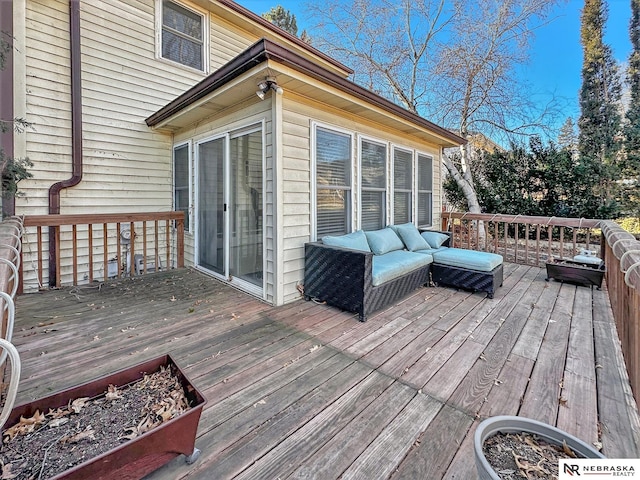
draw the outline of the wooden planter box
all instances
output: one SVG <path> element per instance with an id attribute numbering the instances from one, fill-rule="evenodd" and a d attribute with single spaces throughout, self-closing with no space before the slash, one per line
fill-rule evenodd
<path id="1" fill-rule="evenodd" d="M 35 401 L 15 407 L 5 425 L 12 425 L 18 422 L 21 416 L 30 417 L 38 410 L 44 412 L 61 407 L 78 398 L 99 396 L 107 390 L 109 385 L 122 386 L 141 379 L 146 374 L 157 372 L 160 368 L 169 366 L 184 388 L 184 392 L 191 408 L 181 415 L 117 447 L 57 475 L 51 480 L 64 480 L 109 479 L 128 480 L 139 479 L 163 465 L 180 454 L 186 455 L 188 464 L 194 462 L 200 453 L 195 447 L 196 432 L 201 413 L 206 400 L 191 383 L 168 354 L 148 361 Z"/>
<path id="2" fill-rule="evenodd" d="M 573 283 L 585 286 L 595 286 L 599 289 L 601 288 L 603 277 L 606 271 L 604 264 L 598 265 L 587 264 L 568 260 L 564 260 L 560 262 L 550 262 L 546 263 L 547 276 L 546 281 L 552 278 L 559 281 Z"/>

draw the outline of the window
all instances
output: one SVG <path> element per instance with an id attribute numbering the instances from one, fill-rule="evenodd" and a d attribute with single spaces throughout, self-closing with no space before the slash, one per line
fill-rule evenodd
<path id="1" fill-rule="evenodd" d="M 387 150 L 385 145 L 363 140 L 361 142 L 361 201 L 360 205 L 361 221 L 361 228 L 364 230 L 374 230 L 383 228 L 386 224 L 386 164 Z"/>
<path id="2" fill-rule="evenodd" d="M 190 151 L 189 144 L 184 144 L 174 148 L 174 211 L 185 211 L 185 231 L 190 231 L 190 220 L 189 216 L 190 204 L 190 177 L 189 173 L 190 157 Z"/>
<path id="3" fill-rule="evenodd" d="M 394 179 L 393 210 L 394 224 L 400 224 L 412 222 L 412 191 L 413 179 L 412 170 L 413 156 L 411 152 L 395 149 L 393 151 Z"/>
<path id="4" fill-rule="evenodd" d="M 433 178 L 433 161 L 432 157 L 424 155 L 418 155 L 417 169 L 418 185 L 418 198 L 417 202 L 418 208 L 418 226 L 432 226 L 432 200 Z"/>
<path id="5" fill-rule="evenodd" d="M 351 229 L 351 136 L 322 128 L 317 126 L 315 144 L 316 174 L 316 237 L 320 238 L 325 235 L 337 235 L 349 233 Z"/>
<path id="6" fill-rule="evenodd" d="M 162 0 L 162 38 L 161 57 L 203 71 L 205 70 L 204 59 L 204 16 L 169 0 Z"/>

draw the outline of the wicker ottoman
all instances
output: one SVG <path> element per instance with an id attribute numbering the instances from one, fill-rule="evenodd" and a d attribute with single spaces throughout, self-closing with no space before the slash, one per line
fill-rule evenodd
<path id="1" fill-rule="evenodd" d="M 443 247 L 432 253 L 434 261 L 432 265 L 432 281 L 437 285 L 442 285 L 474 291 L 486 292 L 488 298 L 492 298 L 497 288 L 503 285 L 503 259 L 501 255 L 485 252 Z"/>

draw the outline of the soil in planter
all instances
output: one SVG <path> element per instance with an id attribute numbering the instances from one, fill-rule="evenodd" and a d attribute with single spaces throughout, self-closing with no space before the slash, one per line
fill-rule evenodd
<path id="1" fill-rule="evenodd" d="M 558 479 L 558 467 L 560 459 L 576 457 L 575 453 L 567 446 L 561 447 L 549 443 L 535 435 L 524 433 L 499 433 L 483 441 L 483 452 L 490 465 L 502 480 L 543 479 Z"/>
<path id="2" fill-rule="evenodd" d="M 38 412 L 31 418 L 21 418 L 20 422 L 3 431 L 3 441 L 0 450 L 0 479 L 33 480 L 47 479 L 112 449 L 172 419 L 189 409 L 188 403 L 179 380 L 172 374 L 169 368 L 162 369 L 124 387 L 109 386 L 108 392 L 96 398 L 80 398 L 70 402 L 67 406 L 46 412 Z"/>

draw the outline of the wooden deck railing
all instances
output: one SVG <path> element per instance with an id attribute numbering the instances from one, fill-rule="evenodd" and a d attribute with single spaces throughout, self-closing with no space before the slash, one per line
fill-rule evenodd
<path id="1" fill-rule="evenodd" d="M 22 269 L 20 277 L 22 281 L 21 292 L 30 281 L 39 288 L 75 285 L 127 275 L 143 274 L 150 270 L 184 266 L 184 212 L 160 212 L 154 213 L 75 215 L 48 215 L 26 216 L 23 223 L 25 228 Z"/>
<path id="2" fill-rule="evenodd" d="M 604 257 L 606 268 L 605 277 L 616 325 L 636 402 L 640 405 L 640 242 L 632 235 L 613 222 L 607 221 L 602 224 L 602 230 L 605 240 Z"/>
<path id="3" fill-rule="evenodd" d="M 602 220 L 569 218 L 494 214 L 477 214 L 457 212 L 442 212 L 442 230 L 452 232 L 452 246 L 474 250 L 485 251 L 502 254 L 506 261 L 543 267 L 547 261 L 569 259 L 580 253 L 581 249 L 601 251 L 601 241 L 599 227 Z"/>

